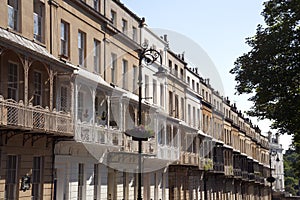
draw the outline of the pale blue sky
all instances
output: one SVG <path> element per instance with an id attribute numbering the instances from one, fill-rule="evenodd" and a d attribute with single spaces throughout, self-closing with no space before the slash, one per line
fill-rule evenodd
<path id="1" fill-rule="evenodd" d="M 125 5 L 140 17 L 145 17 L 148 28 L 159 28 L 166 29 L 177 32 L 195 41 L 207 54 L 211 59 L 220 75 L 224 88 L 225 96 L 229 96 L 232 102 L 236 102 L 238 108 L 245 112 L 251 105 L 247 100 L 247 95 L 238 96 L 234 95 L 235 91 L 234 89 L 235 85 L 234 76 L 229 74 L 229 70 L 234 67 L 234 61 L 241 55 L 251 50 L 245 42 L 245 38 L 250 37 L 255 35 L 257 24 L 264 24 L 263 18 L 260 14 L 263 9 L 263 1 L 259 0 L 228 0 L 224 1 L 192 0 L 121 0 Z M 263 132 L 269 131 L 269 122 L 260 122 L 259 125 Z M 282 142 L 285 149 L 286 149 L 290 140 L 290 137 L 282 136 Z M 176 41 L 170 41 L 171 45 Z"/>

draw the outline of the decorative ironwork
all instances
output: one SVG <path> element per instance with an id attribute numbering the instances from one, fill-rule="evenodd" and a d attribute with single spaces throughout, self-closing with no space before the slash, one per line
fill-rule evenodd
<path id="1" fill-rule="evenodd" d="M 160 53 L 156 50 L 152 48 L 149 48 L 148 50 L 148 44 L 149 43 L 145 42 L 141 45 L 142 47 L 142 51 L 141 49 L 140 56 L 139 56 L 142 62 L 143 60 L 144 62 L 147 66 L 153 64 L 159 57 L 160 59 L 160 64 L 162 64 L 162 58 Z"/>

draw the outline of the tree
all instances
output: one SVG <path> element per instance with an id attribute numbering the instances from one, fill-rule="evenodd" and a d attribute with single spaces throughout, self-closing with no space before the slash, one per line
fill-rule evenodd
<path id="1" fill-rule="evenodd" d="M 255 116 L 261 119 L 270 119 L 272 122 L 272 128 L 278 129 L 279 133 L 286 133 L 294 135 L 294 144 L 296 148 L 300 148 L 300 0 L 271 0 L 264 3 L 264 8 L 262 15 L 265 21 L 265 27 L 258 25 L 256 35 L 246 39 L 246 43 L 251 47 L 251 50 L 238 58 L 234 64 L 234 68 L 229 71 L 234 75 L 237 82 L 236 89 L 238 94 L 248 93 L 253 95 L 248 99 L 254 103 L 248 113 L 251 116 Z"/>
<path id="2" fill-rule="evenodd" d="M 290 148 L 285 152 L 284 157 L 284 166 L 285 184 L 285 190 L 293 195 L 300 195 L 299 190 L 299 186 L 300 176 L 298 175 L 297 174 L 297 165 L 299 165 L 300 154 L 299 154 L 292 148 Z"/>

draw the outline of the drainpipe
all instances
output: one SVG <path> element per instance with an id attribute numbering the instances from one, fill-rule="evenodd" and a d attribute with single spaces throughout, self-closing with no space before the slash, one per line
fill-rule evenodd
<path id="1" fill-rule="evenodd" d="M 103 78 L 106 82 L 106 70 L 107 66 L 106 59 L 106 47 L 107 43 L 106 45 L 107 41 L 106 34 L 107 34 L 105 30 L 104 37 L 104 61 L 103 74 Z M 102 1 L 104 2 L 103 5 L 104 3 L 103 8 L 104 6 L 104 13 L 103 11 L 105 19 L 106 17 L 106 0 Z"/>
<path id="2" fill-rule="evenodd" d="M 53 35 L 53 31 L 52 28 L 53 30 L 52 23 L 52 0 L 49 0 L 48 3 L 50 6 L 50 52 L 52 55 L 52 47 L 53 49 L 52 45 L 53 46 L 52 42 L 53 38 L 51 37 L 53 37 L 52 33 Z"/>

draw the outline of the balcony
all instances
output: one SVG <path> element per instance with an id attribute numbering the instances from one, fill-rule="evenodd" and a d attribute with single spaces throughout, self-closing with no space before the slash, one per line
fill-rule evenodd
<path id="1" fill-rule="evenodd" d="M 224 167 L 225 171 L 225 176 L 233 176 L 234 174 L 233 167 L 231 166 L 226 166 Z"/>
<path id="2" fill-rule="evenodd" d="M 23 101 L 17 102 L 11 99 L 5 100 L 0 94 L 0 126 L 3 130 L 7 128 L 24 130 L 34 132 L 45 132 L 54 134 L 65 135 L 72 135 L 73 131 L 72 120 L 70 114 L 55 111 L 55 110 L 51 111 L 47 108 L 44 108 L 40 106 L 32 106 L 30 103 L 28 107 L 24 105 Z"/>
<path id="3" fill-rule="evenodd" d="M 224 171 L 224 164 L 222 163 L 214 163 L 213 165 L 213 169 L 215 173 L 222 173 L 223 175 Z"/>
<path id="4" fill-rule="evenodd" d="M 174 161 L 179 160 L 179 149 L 178 147 L 162 146 L 159 145 L 157 148 L 157 158 L 160 159 Z"/>
<path id="5" fill-rule="evenodd" d="M 248 180 L 248 172 L 246 171 L 242 171 L 242 179 L 244 180 Z"/>
<path id="6" fill-rule="evenodd" d="M 188 152 L 181 152 L 181 164 L 185 165 L 189 165 L 198 166 L 199 164 L 199 156 L 197 154 Z"/>
<path id="7" fill-rule="evenodd" d="M 242 173 L 241 169 L 233 169 L 234 177 L 237 178 L 242 178 Z"/>
<path id="8" fill-rule="evenodd" d="M 255 181 L 255 174 L 251 172 L 252 173 L 248 173 L 248 180 L 251 181 Z"/>
<path id="9" fill-rule="evenodd" d="M 213 168 L 213 161 L 211 159 L 207 158 L 201 158 L 199 162 L 199 168 L 202 170 L 207 170 L 205 171 L 209 170 L 212 170 Z"/>
<path id="10" fill-rule="evenodd" d="M 117 147 L 118 148 L 126 146 L 123 141 L 124 139 L 124 134 L 120 131 L 117 129 L 110 129 L 105 126 L 98 125 L 85 122 L 78 122 L 75 126 L 75 140 L 79 142 L 97 144 L 105 146 Z"/>

